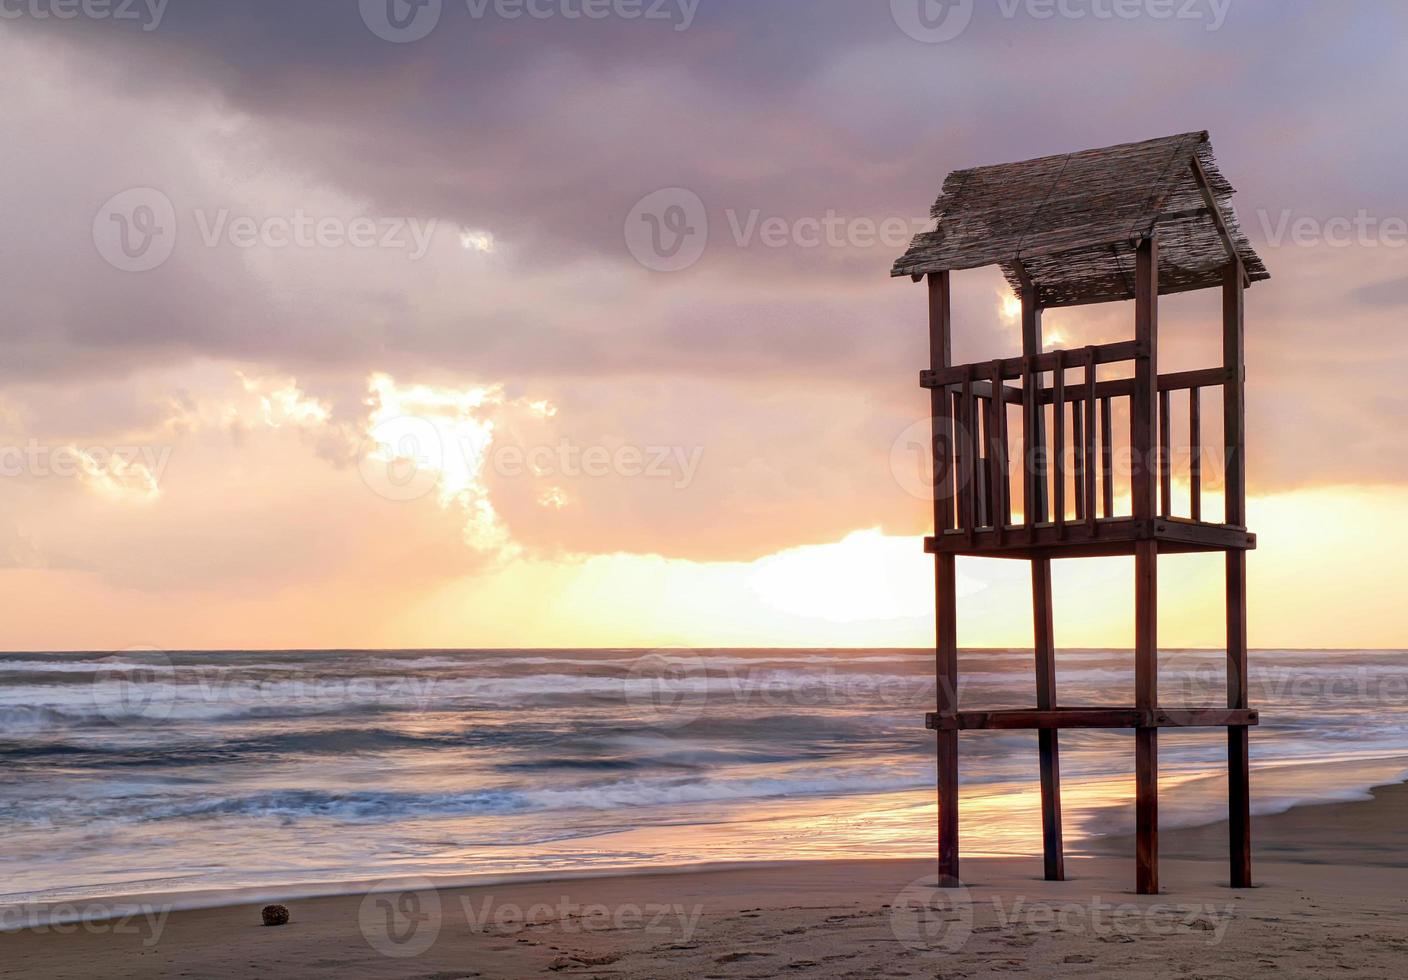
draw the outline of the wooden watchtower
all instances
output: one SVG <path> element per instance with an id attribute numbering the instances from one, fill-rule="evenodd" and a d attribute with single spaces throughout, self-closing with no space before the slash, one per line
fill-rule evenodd
<path id="1" fill-rule="evenodd" d="M 939 882 L 959 884 L 958 732 L 979 729 L 1035 729 L 1038 733 L 1046 879 L 1063 880 L 1058 734 L 1063 727 L 1135 730 L 1137 891 L 1158 892 L 1157 742 L 1161 729 L 1199 727 L 1227 728 L 1232 886 L 1250 886 L 1248 729 L 1259 721 L 1247 698 L 1246 552 L 1256 544 L 1245 525 L 1243 289 L 1270 276 L 1238 227 L 1230 202 L 1234 190 L 1216 169 L 1206 131 L 951 173 L 933 209 L 937 227 L 916 237 L 892 274 L 927 280 L 931 356 L 920 383 L 932 393 L 935 534 L 924 543 L 936 560 L 937 708 L 926 720 L 938 739 Z M 1057 558 L 1134 555 L 1135 603 L 1134 698 L 1106 708 L 1057 706 L 1050 561 Z M 954 564 L 961 555 L 1029 560 L 1034 610 L 1035 709 L 959 710 Z M 1163 706 L 1157 688 L 1157 566 L 1160 553 L 1225 552 L 1227 707 Z M 1021 301 L 1022 355 L 979 363 L 951 364 L 950 271 L 998 264 Z M 1160 374 L 1158 354 L 1158 297 L 1162 294 L 1219 287 L 1222 297 L 1222 364 L 1207 369 Z M 1133 299 L 1133 340 L 1046 351 L 1041 333 L 1043 309 Z M 1219 522 L 1203 514 L 1201 392 L 1221 387 L 1225 514 Z M 1175 516 L 1170 458 L 1171 429 L 1186 422 L 1190 436 L 1188 512 Z M 1171 418 L 1171 394 L 1187 391 L 1187 420 Z M 1116 408 L 1129 419 L 1127 439 L 1112 426 Z"/>

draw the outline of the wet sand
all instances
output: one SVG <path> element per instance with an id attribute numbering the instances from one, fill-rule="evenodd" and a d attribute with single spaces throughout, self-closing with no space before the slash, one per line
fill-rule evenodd
<path id="1" fill-rule="evenodd" d="M 1399 976 L 1408 948 L 1408 785 L 1378 789 L 1372 801 L 1309 806 L 1255 820 L 1256 889 L 1228 889 L 1223 825 L 1169 832 L 1163 835 L 1162 895 L 1135 896 L 1131 842 L 1104 841 L 1095 857 L 1068 859 L 1068 882 L 1042 882 L 1039 858 L 977 858 L 964 861 L 964 890 L 931 889 L 931 861 L 815 861 L 704 871 L 652 873 L 290 900 L 292 922 L 279 928 L 262 927 L 259 904 L 151 914 L 122 920 L 0 935 L 0 977 L 431 978 L 556 976 L 729 978 L 788 976 L 855 977 L 982 977 L 1004 975 L 1095 977 Z"/>

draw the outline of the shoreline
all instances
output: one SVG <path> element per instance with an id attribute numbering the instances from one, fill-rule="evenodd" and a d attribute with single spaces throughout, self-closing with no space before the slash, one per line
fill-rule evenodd
<path id="1" fill-rule="evenodd" d="M 548 868 L 514 872 L 387 874 L 318 882 L 130 892 L 73 886 L 35 893 L 32 901 L 0 901 L 0 936 L 36 927 L 98 921 L 153 909 L 186 912 L 387 893 L 402 890 L 407 883 L 454 890 L 700 874 L 780 870 L 792 866 L 911 861 L 904 857 L 824 857 L 623 865 L 588 868 Z M 1305 802 L 1263 813 L 1253 812 L 1253 860 L 1284 860 L 1294 863 L 1322 864 L 1340 862 L 1317 858 L 1301 844 L 1326 824 L 1317 818 L 1334 815 L 1336 822 L 1363 823 L 1368 812 L 1352 808 L 1376 804 L 1408 810 L 1408 779 L 1377 783 L 1345 799 Z M 1226 819 L 1168 828 L 1161 831 L 1161 853 L 1165 858 L 1194 861 L 1216 861 L 1225 845 Z M 1334 852 L 1377 853 L 1382 859 L 1369 865 L 1408 868 L 1408 823 L 1394 844 L 1380 841 L 1385 834 L 1392 836 L 1392 825 L 1379 828 L 1377 818 L 1367 818 L 1375 826 L 1363 845 L 1338 845 Z M 1132 835 L 1087 836 L 1066 844 L 1067 859 L 1133 855 Z M 1040 853 L 969 858 L 964 861 L 1040 862 Z M 1347 832 L 1351 841 L 1367 829 L 1357 825 Z M 1398 858 L 1385 862 L 1396 851 Z"/>
<path id="2" fill-rule="evenodd" d="M 1296 975 L 1338 968 L 1362 976 L 1394 976 L 1408 943 L 1408 830 L 1401 819 L 1408 783 L 1377 787 L 1368 801 L 1315 804 L 1260 818 L 1254 826 L 1256 888 L 1227 888 L 1225 824 L 1168 831 L 1162 836 L 1162 893 L 1136 897 L 1132 841 L 1109 837 L 1102 853 L 1068 857 L 1068 881 L 1042 882 L 1040 857 L 965 859 L 963 889 L 934 890 L 932 858 L 790 861 L 722 867 L 653 868 L 463 884 L 422 879 L 400 882 L 400 892 L 343 891 L 332 896 L 286 899 L 293 915 L 287 927 L 263 928 L 257 901 L 185 910 L 155 909 L 102 923 L 20 929 L 0 936 L 7 953 L 0 976 L 53 977 L 393 977 L 456 978 L 543 975 L 709 978 L 773 976 L 785 970 L 808 976 L 998 975 L 1022 966 L 1042 974 L 1124 977 L 1137 970 L 1223 975 L 1229 948 L 1255 965 Z"/>

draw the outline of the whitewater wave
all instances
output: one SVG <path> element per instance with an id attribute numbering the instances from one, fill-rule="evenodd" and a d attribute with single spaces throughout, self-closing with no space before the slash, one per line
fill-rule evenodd
<path id="1" fill-rule="evenodd" d="M 232 796 L 204 797 L 135 794 L 105 798 L 28 800 L 0 804 L 0 818 L 20 822 L 47 821 L 53 813 L 80 808 L 88 821 L 145 822 L 226 817 L 269 818 L 288 821 L 315 818 L 355 822 L 572 810 L 610 810 L 780 798 L 882 793 L 921 788 L 933 780 L 926 767 L 915 766 L 911 771 L 882 776 L 857 773 L 826 773 L 727 780 L 696 778 L 666 779 L 630 779 L 565 788 L 488 788 L 449 793 L 370 791 L 335 792 L 322 790 L 282 789 Z"/>

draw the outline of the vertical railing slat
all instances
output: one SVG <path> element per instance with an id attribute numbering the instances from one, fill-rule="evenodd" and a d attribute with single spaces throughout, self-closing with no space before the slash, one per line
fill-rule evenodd
<path id="1" fill-rule="evenodd" d="M 1112 400 L 1110 396 L 1105 396 L 1100 399 L 1101 455 L 1101 473 L 1103 514 L 1107 519 L 1114 517 L 1113 447 Z"/>
<path id="2" fill-rule="evenodd" d="M 979 422 L 975 395 L 973 389 L 974 371 L 971 364 L 965 374 L 962 393 L 965 420 L 968 427 L 966 434 L 966 442 L 970 448 L 967 460 L 968 465 L 964 476 L 969 486 L 969 491 L 966 496 L 966 528 L 968 546 L 972 545 L 974 532 L 978 522 L 978 510 L 977 501 L 980 493 L 979 438 Z"/>
<path id="3" fill-rule="evenodd" d="M 1073 452 L 1073 477 L 1072 481 L 1074 510 L 1074 518 L 1077 523 L 1084 521 L 1084 497 L 1083 486 L 1085 469 L 1083 403 L 1074 396 L 1071 401 L 1071 441 Z"/>
<path id="4" fill-rule="evenodd" d="M 1053 513 L 1059 536 L 1063 537 L 1065 533 L 1066 507 L 1065 495 L 1066 483 L 1065 444 L 1065 416 L 1064 351 L 1059 349 L 1055 353 L 1055 367 L 1053 375 L 1053 441 L 1052 450 L 1055 466 Z"/>
<path id="5" fill-rule="evenodd" d="M 1023 357 L 1021 379 L 1023 399 L 1022 424 L 1023 451 L 1022 472 L 1024 525 L 1029 529 L 1037 522 L 1037 492 L 1035 475 L 1035 460 L 1034 443 L 1038 428 L 1035 421 L 1039 406 L 1036 401 L 1036 391 L 1035 376 L 1031 369 L 1032 361 L 1030 357 Z"/>
<path id="6" fill-rule="evenodd" d="M 997 404 L 995 398 L 979 396 L 980 411 L 983 415 L 983 528 L 990 524 L 997 528 L 997 453 L 993 452 L 993 435 L 997 428 Z"/>
<path id="7" fill-rule="evenodd" d="M 1011 520 L 1006 389 L 1004 384 L 1001 361 L 993 360 L 991 368 L 993 423 L 991 434 L 994 481 L 993 509 L 994 525 L 997 530 L 999 544 L 1003 541 L 1005 527 Z"/>
<path id="8" fill-rule="evenodd" d="M 1171 417 L 1170 404 L 1170 391 L 1164 390 L 1158 393 L 1159 432 L 1158 465 L 1160 501 L 1159 515 L 1166 518 L 1172 515 Z"/>
<path id="9" fill-rule="evenodd" d="M 1085 464 L 1083 468 L 1084 482 L 1083 490 L 1085 517 L 1088 527 L 1093 534 L 1096 518 L 1095 461 L 1096 392 L 1097 374 L 1096 353 L 1094 347 L 1088 347 L 1086 351 L 1084 452 Z"/>
<path id="10" fill-rule="evenodd" d="M 967 398 L 962 385 L 953 395 L 953 482 L 957 499 L 957 528 L 964 532 L 972 526 L 972 501 L 968 500 L 973 491 L 970 481 L 969 455 L 973 455 L 973 441 L 969 437 L 969 423 L 963 413 L 967 410 Z"/>
<path id="11" fill-rule="evenodd" d="M 1189 390 L 1190 467 L 1190 516 L 1193 521 L 1202 521 L 1201 499 L 1201 424 L 1200 391 L 1199 387 L 1194 387 Z"/>

